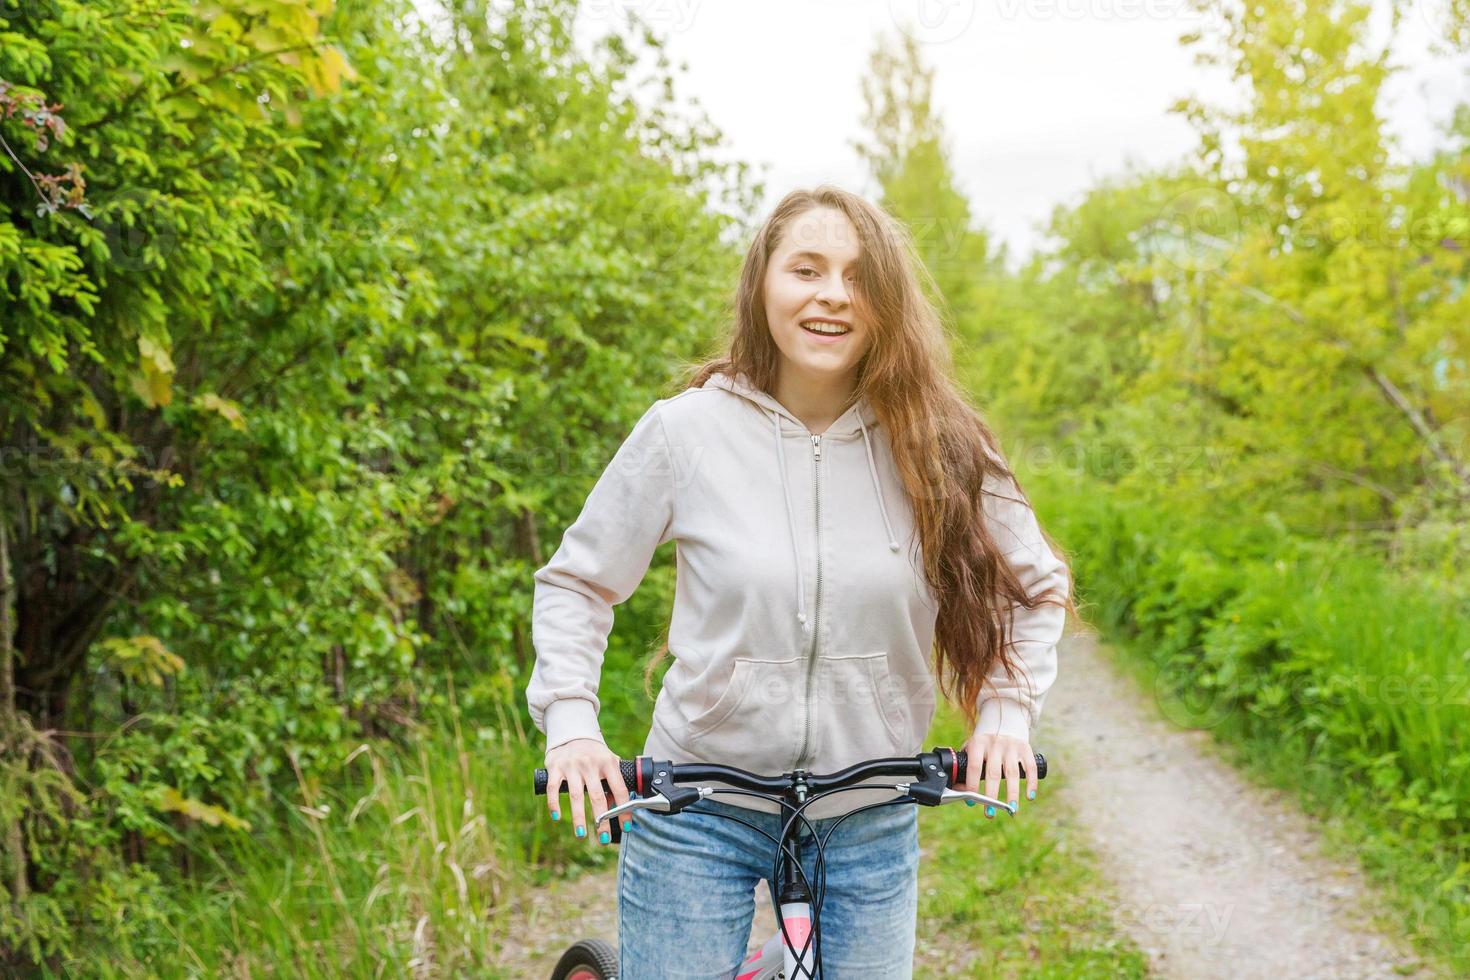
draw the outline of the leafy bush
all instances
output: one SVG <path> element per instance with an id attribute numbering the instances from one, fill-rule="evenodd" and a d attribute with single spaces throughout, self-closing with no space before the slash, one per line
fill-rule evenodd
<path id="1" fill-rule="evenodd" d="M 504 689 L 528 667 L 531 576 L 620 440 L 672 372 L 715 328 L 718 298 L 708 285 L 731 267 L 719 198 L 749 195 L 742 170 L 705 159 L 718 134 L 658 105 L 650 113 L 618 94 L 640 56 L 637 36 L 610 35 L 590 58 L 571 43 L 572 1 L 448 4 L 432 31 L 405 0 L 50 1 L 0 5 L 0 95 L 24 110 L 0 113 L 0 133 L 23 165 L 0 152 L 0 424 L 7 467 L 2 512 L 17 622 L 0 655 L 14 688 L 0 684 L 0 894 L 20 915 L 0 917 L 0 964 L 55 963 L 87 933 L 146 963 L 167 940 L 179 874 L 208 873 L 251 833 L 273 841 L 286 793 L 339 775 L 344 755 L 363 742 L 411 744 L 424 719 L 443 718 L 454 676 L 475 726 L 523 724 Z"/>

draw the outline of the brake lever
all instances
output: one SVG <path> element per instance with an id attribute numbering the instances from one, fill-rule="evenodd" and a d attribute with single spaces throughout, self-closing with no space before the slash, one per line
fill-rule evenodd
<path id="1" fill-rule="evenodd" d="M 594 823 L 599 823 L 607 819 L 614 819 L 625 813 L 638 809 L 647 809 L 663 813 L 678 812 L 691 803 L 713 795 L 713 787 L 703 786 L 701 787 L 677 787 L 678 804 L 662 792 L 656 792 L 648 797 L 634 797 L 595 816 Z"/>
<path id="2" fill-rule="evenodd" d="M 927 805 L 939 805 L 967 800 L 1004 810 L 1011 816 L 1015 817 L 1018 807 L 1016 805 L 986 796 L 977 792 L 963 791 L 957 791 L 946 787 L 941 790 L 937 801 Z M 899 792 L 905 794 L 910 794 L 911 783 L 897 783 L 894 788 Z"/>
<path id="3" fill-rule="evenodd" d="M 1012 818 L 1017 814 L 1018 804 L 1004 802 L 984 795 L 977 792 L 957 791 L 946 788 L 941 795 L 940 804 L 967 800 L 994 807 L 1006 811 Z"/>

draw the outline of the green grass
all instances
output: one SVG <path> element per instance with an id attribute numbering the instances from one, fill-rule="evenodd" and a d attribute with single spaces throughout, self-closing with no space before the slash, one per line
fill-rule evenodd
<path id="1" fill-rule="evenodd" d="M 511 857 L 523 840 L 505 830 L 526 825 L 526 816 L 506 807 L 513 799 L 484 792 L 504 775 L 493 771 L 501 751 L 469 752 L 461 742 L 424 743 L 416 754 L 393 754 L 365 747 L 344 764 L 343 786 L 316 790 L 304 779 L 290 815 L 279 827 L 215 852 L 217 872 L 195 884 L 177 919 L 172 944 L 134 962 L 91 958 L 84 971 L 92 976 L 210 976 L 377 977 L 423 973 L 446 977 L 479 970 L 493 910 L 523 879 Z"/>
<path id="2" fill-rule="evenodd" d="M 63 975 L 112 978 L 292 976 L 305 978 L 487 975 L 513 899 L 552 878 L 571 878 L 613 865 L 617 849 L 589 847 L 546 818 L 545 798 L 530 793 L 529 772 L 542 762 L 539 736 L 519 718 L 503 716 L 495 727 L 433 729 L 409 751 L 365 745 L 345 755 L 337 771 L 299 779 L 276 824 L 230 838 L 199 854 L 199 864 L 213 870 L 171 884 L 179 905 L 161 918 L 166 932 L 138 949 L 117 950 L 102 935 L 78 945 L 60 971 Z M 922 835 L 932 853 L 922 870 L 921 921 L 942 926 L 948 942 L 975 957 L 963 976 L 1142 977 L 1143 959 L 1109 924 L 1105 890 L 1066 813 L 1052 800 L 1054 778 L 1015 820 L 986 821 L 977 809 L 955 806 L 922 810 Z M 624 689 L 635 668 L 611 663 L 608 676 Z M 625 737 L 636 742 L 638 722 L 625 718 Z M 921 925 L 920 948 L 930 948 Z"/>
<path id="3" fill-rule="evenodd" d="M 584 849 L 543 831 L 544 799 L 530 793 L 530 772 L 543 760 L 520 733 L 485 728 L 469 735 L 454 726 L 406 751 L 365 745 L 347 755 L 328 787 L 300 777 L 294 798 L 282 799 L 283 817 L 274 825 L 204 854 L 214 871 L 175 885 L 180 904 L 168 937 L 147 955 L 124 956 L 100 943 L 78 950 L 66 974 L 104 977 L 245 976 L 341 977 L 458 976 L 483 972 L 497 917 L 515 891 L 533 886 L 539 868 L 569 869 L 586 860 Z"/>
<path id="4" fill-rule="evenodd" d="M 1054 773 L 1041 783 L 1036 801 L 1022 800 L 1016 817 L 986 820 L 977 808 L 954 805 L 920 809 L 921 839 L 929 853 L 921 869 L 918 947 L 922 963 L 926 946 L 941 945 L 958 953 L 934 957 L 946 962 L 916 970 L 916 977 L 1136 978 L 1148 975 L 1146 958 L 1112 920 L 1113 891 L 1101 876 L 1075 815 L 1058 802 L 1057 791 L 1066 774 Z M 961 729 L 954 712 L 942 706 L 935 725 L 956 733 Z M 959 744 L 932 737 L 931 744 Z"/>

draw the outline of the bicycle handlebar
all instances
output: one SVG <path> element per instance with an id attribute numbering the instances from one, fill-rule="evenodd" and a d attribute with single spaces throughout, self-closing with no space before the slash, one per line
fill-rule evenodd
<path id="1" fill-rule="evenodd" d="M 711 780 L 762 793 L 782 793 L 793 785 L 793 775 L 764 776 L 731 766 L 697 763 L 673 764 L 638 755 L 634 760 L 620 759 L 619 764 L 625 787 L 630 791 L 647 792 L 665 779 L 673 783 L 688 783 Z M 853 785 L 878 776 L 914 777 L 923 775 L 924 756 L 938 754 L 938 764 L 948 771 L 948 785 L 952 787 L 966 782 L 968 763 L 967 751 L 956 752 L 947 747 L 935 747 L 930 753 L 907 757 L 895 757 L 867 760 L 832 774 L 805 774 L 805 782 L 810 792 L 817 793 Z M 549 774 L 545 767 L 537 767 L 534 776 L 535 794 L 546 794 Z M 1047 761 L 1041 753 L 1035 753 L 1036 778 L 1045 779 L 1047 772 Z M 612 789 L 605 779 L 601 779 L 603 793 L 611 795 Z M 557 793 L 568 792 L 567 782 L 563 779 Z M 985 765 L 982 759 L 979 779 L 985 779 Z M 1026 777 L 1025 765 L 1020 767 L 1020 776 Z"/>

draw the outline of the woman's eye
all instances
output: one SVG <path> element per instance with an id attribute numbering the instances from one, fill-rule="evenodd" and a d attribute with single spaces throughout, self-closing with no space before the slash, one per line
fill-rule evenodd
<path id="1" fill-rule="evenodd" d="M 799 275 L 806 273 L 810 273 L 814 275 L 821 275 L 818 271 L 809 267 L 801 267 L 793 271 Z M 859 281 L 858 275 L 851 275 L 846 277 L 847 282 L 855 284 Z"/>

